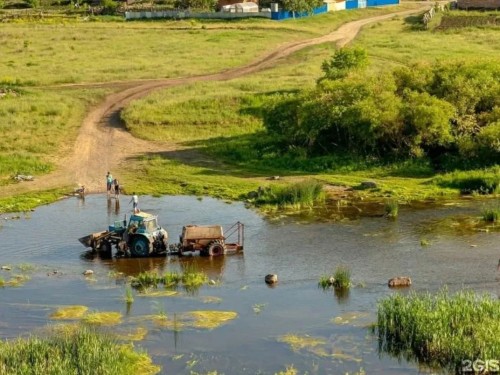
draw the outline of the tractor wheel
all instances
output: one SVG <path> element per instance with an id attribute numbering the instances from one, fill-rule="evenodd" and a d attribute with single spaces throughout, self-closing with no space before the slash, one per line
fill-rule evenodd
<path id="1" fill-rule="evenodd" d="M 140 236 L 133 238 L 132 243 L 130 249 L 131 255 L 135 257 L 145 257 L 150 255 L 151 251 L 151 245 L 149 241 L 145 238 Z"/>
<path id="2" fill-rule="evenodd" d="M 220 240 L 216 240 L 209 244 L 208 249 L 208 255 L 211 256 L 217 256 L 224 255 L 226 250 L 225 246 Z"/>
<path id="3" fill-rule="evenodd" d="M 110 242 L 106 241 L 102 241 L 99 247 L 99 252 L 101 255 L 108 256 L 110 257 L 112 254 L 112 245 Z"/>

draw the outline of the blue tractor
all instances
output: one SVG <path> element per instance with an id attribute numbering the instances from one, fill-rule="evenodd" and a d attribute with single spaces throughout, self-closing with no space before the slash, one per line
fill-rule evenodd
<path id="1" fill-rule="evenodd" d="M 168 235 L 167 231 L 159 226 L 157 216 L 143 212 L 135 213 L 131 216 L 127 225 L 126 218 L 122 221 L 117 221 L 105 231 L 94 233 L 78 239 L 84 246 L 92 248 L 92 250 L 106 255 L 112 255 L 112 249 L 114 245 L 118 255 L 125 255 L 135 257 L 143 257 L 161 255 L 166 255 L 168 248 Z"/>

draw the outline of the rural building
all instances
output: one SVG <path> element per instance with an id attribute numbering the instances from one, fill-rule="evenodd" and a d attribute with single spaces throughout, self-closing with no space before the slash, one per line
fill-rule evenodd
<path id="1" fill-rule="evenodd" d="M 465 10 L 469 9 L 473 10 L 474 9 L 500 9 L 500 0 L 457 0 L 457 8 L 460 9 L 465 9 Z"/>
<path id="2" fill-rule="evenodd" d="M 253 2 L 245 2 L 241 3 L 241 2 L 239 3 L 224 5 L 221 8 L 222 12 L 237 13 L 254 13 L 259 12 L 259 5 Z"/>

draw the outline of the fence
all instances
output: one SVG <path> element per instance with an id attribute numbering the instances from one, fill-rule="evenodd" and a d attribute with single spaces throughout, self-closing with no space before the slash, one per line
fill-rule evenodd
<path id="1" fill-rule="evenodd" d="M 271 12 L 259 12 L 237 13 L 213 12 L 201 13 L 197 13 L 186 11 L 133 11 L 129 12 L 125 12 L 125 20 L 144 19 L 158 19 L 162 18 L 173 19 L 186 19 L 190 18 L 203 19 L 235 19 L 256 17 L 265 18 L 271 18 Z"/>
<path id="2" fill-rule="evenodd" d="M 281 10 L 277 12 L 272 12 L 271 15 L 271 19 L 276 20 L 283 20 L 293 18 L 300 18 L 310 16 L 316 14 L 320 14 L 325 13 L 329 10 L 326 4 L 323 5 L 323 6 L 316 8 L 311 12 L 294 12 L 285 10 Z"/>

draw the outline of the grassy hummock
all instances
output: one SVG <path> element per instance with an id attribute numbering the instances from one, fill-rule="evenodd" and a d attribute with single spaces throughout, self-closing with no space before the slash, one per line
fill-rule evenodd
<path id="1" fill-rule="evenodd" d="M 262 195 L 256 200 L 257 205 L 274 205 L 281 209 L 286 208 L 296 209 L 311 208 L 317 203 L 324 202 L 325 196 L 322 183 L 313 179 L 309 179 L 288 185 L 274 185 L 263 191 Z"/>
<path id="2" fill-rule="evenodd" d="M 150 358 L 147 354 L 134 351 L 131 345 L 121 345 L 110 336 L 103 334 L 84 326 L 72 327 L 66 327 L 53 328 L 49 337 L 33 337 L 11 341 L 0 341 L 0 373 L 4 375 L 23 374 L 27 375 L 48 374 L 60 375 L 69 374 L 119 374 L 128 375 L 142 374 L 146 375 L 159 373 L 160 368 L 152 363 Z"/>
<path id="3" fill-rule="evenodd" d="M 377 326 L 379 341 L 379 349 L 401 358 L 414 359 L 432 366 L 438 366 L 454 370 L 458 368 L 464 359 L 489 358 L 500 358 L 500 301 L 494 299 L 488 295 L 480 295 L 467 291 L 461 291 L 452 295 L 446 290 L 442 290 L 437 295 L 412 293 L 408 295 L 394 294 L 380 302 L 378 308 L 378 322 Z"/>

